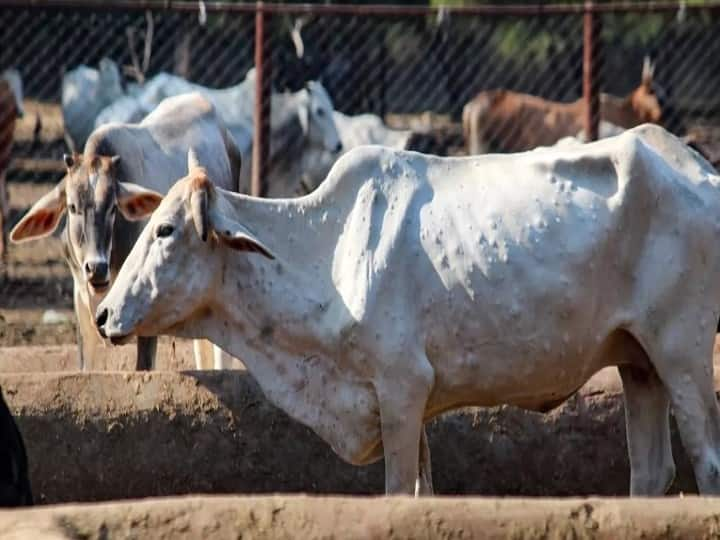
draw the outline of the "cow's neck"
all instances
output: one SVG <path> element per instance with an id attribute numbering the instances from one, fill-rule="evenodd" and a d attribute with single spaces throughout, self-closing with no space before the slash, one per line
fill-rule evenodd
<path id="1" fill-rule="evenodd" d="M 324 222 L 321 209 L 308 203 L 308 199 L 272 200 L 238 196 L 231 199 L 235 215 L 247 227 L 272 251 L 276 258 L 272 261 L 257 253 L 236 251 L 224 246 L 220 247 L 223 263 L 218 281 L 221 285 L 216 290 L 214 312 L 220 311 L 235 329 L 224 338 L 232 341 L 226 344 L 234 350 L 228 352 L 249 354 L 248 348 L 264 356 L 270 348 L 277 350 L 291 343 L 294 348 L 299 340 L 313 341 L 313 347 L 324 344 L 328 331 L 328 321 L 332 316 L 331 311 L 338 300 L 332 281 L 332 258 L 340 229 L 326 218 Z M 234 341 L 235 336 L 242 336 L 242 345 Z"/>

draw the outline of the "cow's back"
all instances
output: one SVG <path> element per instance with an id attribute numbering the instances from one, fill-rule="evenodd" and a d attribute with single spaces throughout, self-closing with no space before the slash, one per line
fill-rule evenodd
<path id="1" fill-rule="evenodd" d="M 231 134 L 218 114 L 213 104 L 198 93 L 192 93 L 165 99 L 138 127 L 147 132 L 151 140 L 147 143 L 157 150 L 153 152 L 146 152 L 148 163 L 155 170 L 154 161 L 158 162 L 157 168 L 161 168 L 160 161 L 174 170 L 179 166 L 183 172 L 173 179 L 164 192 L 178 179 L 187 174 L 187 155 L 190 148 L 194 150 L 201 165 L 205 168 L 215 184 L 225 189 L 236 190 L 239 172 L 239 152 Z"/>
<path id="2" fill-rule="evenodd" d="M 334 278 L 347 306 L 357 316 L 374 314 L 374 304 L 386 310 L 394 297 L 424 327 L 418 331 L 441 338 L 460 330 L 471 342 L 504 343 L 508 326 L 526 337 L 532 348 L 542 349 L 545 344 L 533 342 L 533 336 L 558 334 L 553 329 L 567 327 L 583 340 L 591 328 L 601 334 L 603 327 L 645 309 L 652 299 L 647 290 L 640 291 L 635 276 L 645 284 L 674 279 L 677 267 L 657 268 L 660 247 L 677 264 L 687 261 L 686 236 L 698 237 L 715 230 L 716 215 L 720 215 L 718 178 L 712 167 L 660 127 L 644 126 L 623 135 L 568 150 L 551 149 L 514 155 L 489 155 L 472 158 L 439 158 L 372 147 L 347 154 L 331 172 L 328 181 L 318 189 L 318 197 L 329 195 L 340 171 L 360 183 L 354 194 L 346 195 L 343 203 L 351 207 L 335 254 L 338 264 Z M 367 283 L 371 290 L 361 291 L 356 283 Z M 658 199 L 665 201 L 660 212 L 655 205 Z M 352 171 L 351 159 L 361 157 Z"/>
<path id="3" fill-rule="evenodd" d="M 187 174 L 188 151 L 192 148 L 201 164 L 206 168 L 216 184 L 223 188 L 235 190 L 237 185 L 237 176 L 230 161 L 228 149 L 232 139 L 212 105 L 198 94 L 187 94 L 166 99 L 139 124 L 110 123 L 97 128 L 89 138 L 85 148 L 85 155 L 120 155 L 120 180 L 131 182 L 165 194 L 175 182 Z"/>
<path id="4" fill-rule="evenodd" d="M 464 388 L 476 395 L 483 382 L 467 378 L 479 370 L 491 377 L 488 403 L 498 403 L 497 397 L 532 390 L 518 385 L 523 372 L 557 398 L 570 394 L 601 366 L 592 364 L 593 353 L 613 330 L 633 326 L 647 331 L 660 310 L 672 310 L 683 302 L 703 302 L 698 290 L 716 299 L 719 287 L 713 284 L 720 265 L 715 239 L 720 208 L 720 177 L 705 161 L 660 127 L 644 126 L 613 138 L 567 150 L 552 149 L 513 155 L 489 155 L 472 158 L 441 158 L 368 146 L 345 155 L 316 194 L 350 208 L 340 226 L 342 233 L 334 250 L 333 283 L 351 317 L 345 324 L 380 342 L 398 341 L 393 348 L 420 347 L 435 368 L 435 388 L 448 390 L 462 402 Z M 525 404 L 521 395 L 508 401 Z M 503 366 L 491 374 L 489 366 Z M 564 371 L 558 375 L 559 358 Z"/>

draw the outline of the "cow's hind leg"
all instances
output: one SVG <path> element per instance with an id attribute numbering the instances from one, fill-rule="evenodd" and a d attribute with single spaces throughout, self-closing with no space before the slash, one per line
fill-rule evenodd
<path id="1" fill-rule="evenodd" d="M 668 392 L 684 447 L 693 465 L 697 484 L 701 494 L 720 494 L 720 414 L 714 389 L 712 357 L 714 337 L 714 332 L 705 331 L 698 341 L 689 343 L 683 336 L 697 336 L 699 328 L 688 325 L 669 333 L 664 346 L 660 346 L 656 351 L 648 350 L 649 355 Z M 693 317 L 684 319 L 693 321 L 696 326 L 700 318 Z"/>
<path id="2" fill-rule="evenodd" d="M 630 495 L 664 495 L 675 477 L 675 466 L 672 454 L 669 421 L 669 395 L 652 366 L 622 365 L 619 369 L 623 384 L 628 450 L 631 469 Z"/>
<path id="3" fill-rule="evenodd" d="M 433 487 L 431 461 L 430 451 L 426 431 L 428 430 L 424 426 L 421 433 L 419 452 L 419 472 L 415 488 L 415 496 L 426 496 L 433 495 L 434 490 Z"/>
<path id="4" fill-rule="evenodd" d="M 193 339 L 193 349 L 195 362 L 197 370 L 210 370 L 215 368 L 215 357 L 213 344 L 207 340 L 203 339 Z"/>
<path id="5" fill-rule="evenodd" d="M 155 367 L 155 361 L 157 346 L 157 337 L 137 337 L 137 356 L 136 371 L 142 371 L 153 370 Z"/>

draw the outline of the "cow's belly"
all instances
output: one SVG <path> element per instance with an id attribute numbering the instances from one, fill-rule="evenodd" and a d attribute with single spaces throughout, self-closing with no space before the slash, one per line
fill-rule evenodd
<path id="1" fill-rule="evenodd" d="M 435 356 L 431 350 L 429 357 L 435 369 L 435 383 L 428 407 L 428 417 L 461 406 L 490 406 L 508 404 L 539 411 L 548 410 L 571 395 L 597 371 L 608 363 L 606 359 L 597 355 L 601 345 L 572 343 L 566 348 L 555 343 L 538 347 L 534 341 L 517 342 L 511 343 L 479 344 L 475 350 L 446 350 Z"/>
<path id="2" fill-rule="evenodd" d="M 486 274 L 471 276 L 464 284 L 457 282 L 448 290 L 441 290 L 429 300 L 431 306 L 424 321 L 425 351 L 435 370 L 435 393 L 430 408 L 446 409 L 454 404 L 487 406 L 501 404 L 512 404 L 534 409 L 541 409 L 570 395 L 609 360 L 597 357 L 603 343 L 621 321 L 631 316 L 623 299 L 623 293 L 627 288 L 619 274 L 590 255 L 586 260 L 557 259 L 558 263 L 533 267 L 529 264 L 505 270 L 504 278 L 495 279 L 491 270 Z"/>

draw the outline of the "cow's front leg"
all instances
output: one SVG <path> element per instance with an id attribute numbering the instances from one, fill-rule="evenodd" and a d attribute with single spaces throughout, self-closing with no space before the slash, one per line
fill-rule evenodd
<path id="1" fill-rule="evenodd" d="M 157 346 L 157 337 L 137 337 L 137 354 L 136 371 L 154 370 L 155 366 L 155 361 Z"/>
<path id="2" fill-rule="evenodd" d="M 78 290 L 78 286 L 74 285 L 74 304 L 77 323 L 76 332 L 78 351 L 79 370 L 86 371 L 100 368 L 98 355 L 100 348 L 103 342 L 94 325 L 93 318 L 89 307 L 83 300 Z"/>
<path id="3" fill-rule="evenodd" d="M 385 488 L 387 494 L 415 494 L 415 489 L 420 470 L 419 464 L 421 439 L 424 432 L 424 412 L 434 376 L 432 368 L 424 357 L 421 365 L 412 365 L 415 373 L 384 374 L 382 383 L 377 387 L 379 402 L 382 438 L 385 462 Z M 400 366 L 408 364 L 399 362 Z"/>
<path id="4" fill-rule="evenodd" d="M 432 473 L 430 452 L 425 425 L 421 432 L 420 446 L 419 451 L 419 472 L 415 488 L 415 496 L 428 496 L 433 495 L 434 489 L 433 490 Z"/>

